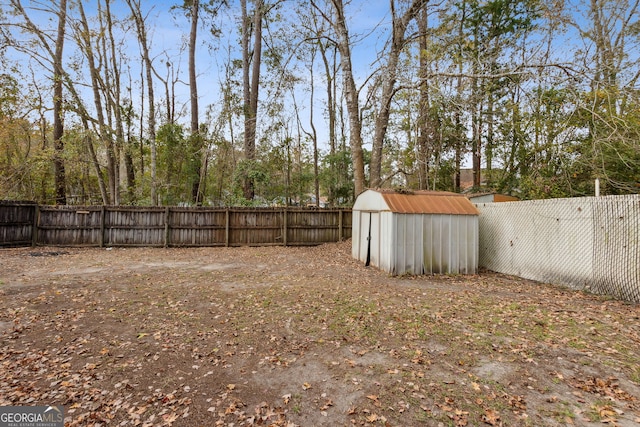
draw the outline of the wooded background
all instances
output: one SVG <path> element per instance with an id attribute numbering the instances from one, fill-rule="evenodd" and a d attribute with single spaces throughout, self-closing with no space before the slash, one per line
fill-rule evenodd
<path id="1" fill-rule="evenodd" d="M 321 198 L 331 205 L 349 205 L 365 187 L 399 187 L 442 190 L 489 189 L 527 199 L 591 195 L 598 177 L 604 194 L 624 194 L 640 192 L 639 23 L 638 0 L 441 0 L 392 0 L 381 2 L 333 0 L 283 1 L 266 0 L 158 2 L 99 0 L 2 0 L 0 8 L 0 199 L 31 200 L 44 204 L 123 205 L 320 205 Z M 472 171 L 469 183 L 460 178 L 468 166 Z"/>

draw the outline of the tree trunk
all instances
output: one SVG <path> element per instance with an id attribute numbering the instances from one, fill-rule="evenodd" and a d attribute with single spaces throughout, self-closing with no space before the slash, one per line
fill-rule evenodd
<path id="1" fill-rule="evenodd" d="M 64 146 L 63 138 L 64 130 L 63 118 L 64 114 L 63 107 L 63 75 L 62 58 L 65 35 L 66 19 L 66 12 L 67 4 L 66 0 L 60 0 L 60 5 L 58 19 L 58 27 L 55 47 L 54 68 L 54 73 L 53 120 L 54 160 L 54 168 L 55 190 L 56 197 L 55 201 L 57 205 L 66 205 L 66 184 L 65 167 L 63 158 Z"/>
<path id="2" fill-rule="evenodd" d="M 189 166 L 191 183 L 191 198 L 193 203 L 197 205 L 202 205 L 201 179 L 202 173 L 202 165 L 207 162 L 202 160 L 203 152 L 202 154 L 203 147 L 202 138 L 199 131 L 199 115 L 198 100 L 197 81 L 195 61 L 195 55 L 197 40 L 197 32 L 199 8 L 199 0 L 192 0 L 190 12 L 191 18 L 191 24 L 189 42 L 189 57 L 188 61 L 189 73 L 190 102 L 191 114 L 191 134 L 190 143 L 191 149 L 189 153 L 191 157 Z"/>
<path id="3" fill-rule="evenodd" d="M 425 190 L 429 188 L 429 109 L 430 105 L 429 92 L 429 84 L 427 79 L 429 64 L 426 57 L 426 53 L 428 46 L 428 39 L 427 28 L 428 26 L 426 9 L 423 9 L 418 19 L 419 43 L 419 90 L 418 121 L 417 126 L 418 130 L 417 141 L 418 186 L 419 190 Z"/>
<path id="4" fill-rule="evenodd" d="M 244 151 L 246 160 L 251 163 L 249 167 L 253 167 L 252 163 L 255 159 L 255 150 L 257 118 L 262 41 L 262 21 L 264 4 L 262 0 L 256 0 L 252 20 L 252 29 L 249 25 L 249 17 L 247 13 L 247 0 L 241 0 L 242 16 L 242 43 L 243 79 L 244 125 Z M 252 200 L 255 196 L 255 184 L 249 172 L 244 178 L 243 191 L 245 199 Z M 253 51 L 250 47 L 251 28 L 253 31 Z"/>
<path id="5" fill-rule="evenodd" d="M 463 142 L 465 138 L 463 128 L 461 114 L 462 109 L 463 89 L 464 91 L 462 76 L 463 68 L 464 24 L 466 16 L 466 2 L 463 2 L 461 10 L 462 12 L 458 28 L 458 42 L 459 46 L 458 57 L 458 75 L 456 83 L 456 101 L 454 117 L 456 141 L 455 142 L 455 166 L 454 191 L 459 193 L 461 190 L 461 167 L 462 159 L 465 149 L 466 143 Z"/>

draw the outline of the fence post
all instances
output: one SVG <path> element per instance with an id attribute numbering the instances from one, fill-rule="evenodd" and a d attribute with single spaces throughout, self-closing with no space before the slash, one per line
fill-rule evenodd
<path id="1" fill-rule="evenodd" d="M 287 209 L 285 206 L 283 209 L 283 245 L 286 246 L 288 245 L 288 241 L 287 237 L 288 233 L 288 218 Z"/>
<path id="2" fill-rule="evenodd" d="M 34 208 L 34 216 L 32 228 L 32 245 L 33 247 L 37 246 L 38 236 L 38 231 L 40 212 L 39 205 L 35 203 Z"/>
<path id="3" fill-rule="evenodd" d="M 338 222 L 339 229 L 338 238 L 338 242 L 341 242 L 343 239 L 343 215 L 344 211 L 341 209 L 339 209 L 338 214 L 339 215 Z"/>
<path id="4" fill-rule="evenodd" d="M 99 243 L 99 247 L 104 247 L 104 242 L 105 222 L 105 206 L 103 205 L 101 206 L 100 217 L 100 228 Z"/>
<path id="5" fill-rule="evenodd" d="M 229 241 L 230 237 L 230 211 L 228 207 L 225 212 L 225 246 L 228 247 L 230 243 Z"/>
<path id="6" fill-rule="evenodd" d="M 169 245 L 170 241 L 170 226 L 169 222 L 170 214 L 170 208 L 167 206 L 165 209 L 165 213 L 164 218 L 165 222 L 164 239 L 164 246 L 166 249 Z"/>

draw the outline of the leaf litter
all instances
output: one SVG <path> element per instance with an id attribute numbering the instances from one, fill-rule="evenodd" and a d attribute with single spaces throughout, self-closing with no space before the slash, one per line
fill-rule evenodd
<path id="1" fill-rule="evenodd" d="M 0 405 L 65 405 L 66 426 L 253 426 L 411 426 L 609 425 L 630 426 L 640 423 L 640 306 L 490 272 L 469 276 L 393 277 L 351 259 L 349 241 L 315 247 L 218 248 L 54 249 L 51 256 L 32 256 L 32 248 L 2 249 L 0 261 Z"/>

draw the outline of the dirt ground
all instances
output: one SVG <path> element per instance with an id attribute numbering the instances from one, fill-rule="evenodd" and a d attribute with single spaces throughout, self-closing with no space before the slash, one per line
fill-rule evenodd
<path id="1" fill-rule="evenodd" d="M 393 277 L 351 259 L 349 242 L 312 247 L 281 247 L 176 249 L 22 248 L 0 250 L 0 405 L 65 405 L 66 426 L 252 426 L 483 426 L 637 426 L 640 422 L 640 306 L 489 272 L 473 276 Z"/>

